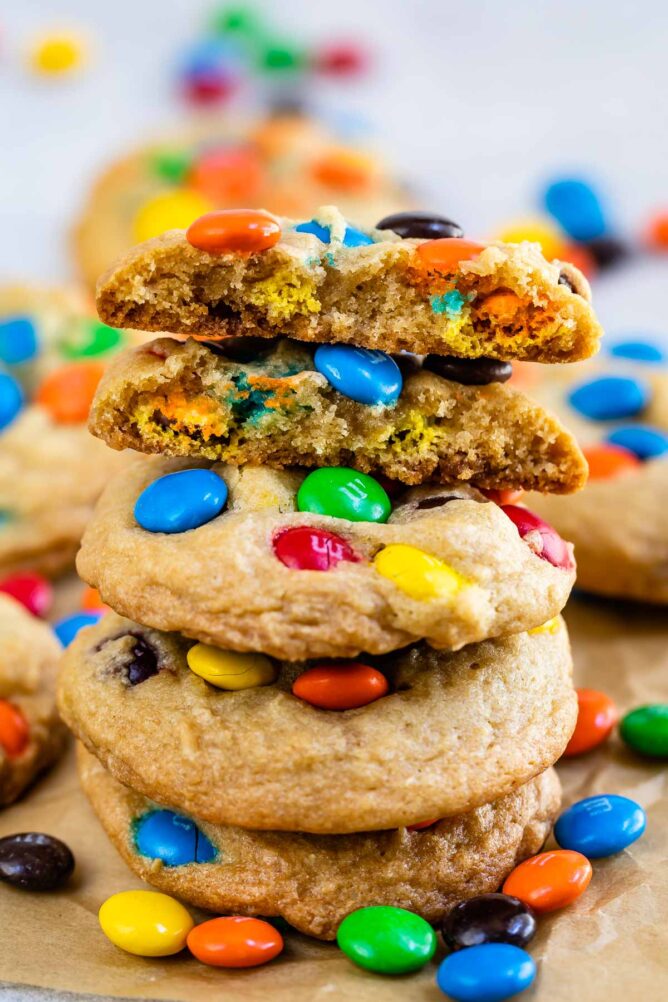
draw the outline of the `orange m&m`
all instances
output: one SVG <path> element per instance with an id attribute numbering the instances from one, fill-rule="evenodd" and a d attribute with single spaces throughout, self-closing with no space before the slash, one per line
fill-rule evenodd
<path id="1" fill-rule="evenodd" d="M 503 885 L 503 893 L 517 897 L 539 914 L 559 909 L 575 901 L 586 889 L 592 877 L 592 866 L 588 859 L 580 853 L 572 850 L 559 849 L 541 853 L 526 860 L 513 870 Z"/>
<path id="2" fill-rule="evenodd" d="M 377 168 L 373 159 L 364 154 L 354 150 L 344 149 L 330 150 L 326 155 L 315 162 L 311 168 L 313 176 L 318 182 L 345 191 L 359 191 L 369 187 L 376 177 Z"/>
<path id="3" fill-rule="evenodd" d="M 188 178 L 189 184 L 214 204 L 238 204 L 257 197 L 263 181 L 262 165 L 257 152 L 250 148 L 232 148 L 216 149 L 203 153 L 194 164 Z"/>
<path id="4" fill-rule="evenodd" d="M 370 666 L 355 662 L 347 664 L 320 665 L 307 670 L 295 680 L 292 689 L 293 694 L 308 703 L 319 708 L 333 710 L 345 710 L 364 706 L 386 695 L 389 688 L 387 680 L 383 674 Z"/>
<path id="5" fill-rule="evenodd" d="M 481 489 L 481 492 L 491 501 L 499 505 L 513 504 L 517 504 L 525 494 L 524 490 L 520 489 Z"/>
<path id="6" fill-rule="evenodd" d="M 618 720 L 618 711 L 613 701 L 605 693 L 592 689 L 582 688 L 576 690 L 578 702 L 578 714 L 576 726 L 572 736 L 563 754 L 567 757 L 576 756 L 591 750 L 606 740 L 612 731 Z"/>
<path id="7" fill-rule="evenodd" d="M 257 918 L 238 916 L 214 918 L 193 928 L 187 936 L 187 947 L 200 962 L 213 966 L 231 968 L 245 968 L 257 966 L 271 961 L 282 951 L 284 944 L 281 934 L 270 923 Z"/>
<path id="8" fill-rule="evenodd" d="M 81 603 L 81 609 L 88 611 L 105 611 L 109 608 L 102 600 L 98 590 L 88 585 L 83 592 Z"/>
<path id="9" fill-rule="evenodd" d="M 485 248 L 484 244 L 474 241 L 453 237 L 445 237 L 427 241 L 417 246 L 416 253 L 418 261 L 422 268 L 432 271 L 445 272 L 454 272 L 461 261 L 469 260 L 479 255 Z"/>
<path id="10" fill-rule="evenodd" d="M 64 424 L 82 423 L 86 421 L 95 392 L 104 371 L 104 366 L 97 362 L 74 362 L 62 366 L 46 376 L 35 394 L 35 402 L 44 407 L 56 422 Z"/>
<path id="11" fill-rule="evenodd" d="M 222 209 L 207 213 L 193 222 L 186 232 L 186 238 L 191 245 L 201 250 L 211 253 L 237 252 L 250 253 L 269 249 L 277 243 L 281 235 L 281 229 L 277 220 L 269 214 L 260 210 L 242 209 Z"/>
<path id="12" fill-rule="evenodd" d="M 29 741 L 29 726 L 22 712 L 14 705 L 6 699 L 0 699 L 0 746 L 9 758 L 17 757 L 24 751 Z"/>
<path id="13" fill-rule="evenodd" d="M 626 471 L 634 470 L 642 465 L 642 461 L 631 451 L 620 446 L 609 444 L 598 444 L 586 447 L 582 449 L 589 467 L 589 480 L 596 480 L 608 479 Z"/>

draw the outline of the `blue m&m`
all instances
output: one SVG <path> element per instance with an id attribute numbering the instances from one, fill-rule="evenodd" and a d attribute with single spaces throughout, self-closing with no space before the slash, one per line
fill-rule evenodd
<path id="1" fill-rule="evenodd" d="M 565 232 L 574 240 L 585 242 L 604 236 L 608 229 L 602 205 L 595 191 L 587 181 L 581 178 L 562 178 L 548 185 L 544 193 L 544 203 L 547 210 L 557 221 Z"/>
<path id="2" fill-rule="evenodd" d="M 571 391 L 568 398 L 570 404 L 583 415 L 594 420 L 611 420 L 632 417 L 641 412 L 648 404 L 650 397 L 650 388 L 643 382 L 624 376 L 603 376 L 581 384 Z"/>
<path id="3" fill-rule="evenodd" d="M 591 859 L 603 858 L 618 853 L 640 838 L 646 827 L 646 814 L 642 807 L 631 799 L 617 795 L 599 795 L 586 798 L 577 802 L 560 815 L 553 832 L 557 842 L 563 848 L 577 851 Z"/>
<path id="4" fill-rule="evenodd" d="M 457 1002 L 501 1002 L 527 989 L 534 981 L 536 974 L 536 965 L 530 954 L 515 945 L 504 943 L 487 943 L 460 950 L 449 955 L 440 965 L 436 977 L 436 983 L 443 993 Z"/>
<path id="5" fill-rule="evenodd" d="M 7 364 L 19 364 L 29 361 L 37 355 L 39 348 L 37 334 L 33 323 L 30 318 L 18 316 L 0 322 L 0 360 Z"/>
<path id="6" fill-rule="evenodd" d="M 205 469 L 187 469 L 162 476 L 145 488 L 136 501 L 134 512 L 137 522 L 149 532 L 181 533 L 201 526 L 215 518 L 225 506 L 228 492 L 225 482 L 214 471 Z"/>
<path id="7" fill-rule="evenodd" d="M 668 434 L 651 426 L 638 424 L 625 426 L 619 428 L 607 435 L 605 441 L 613 445 L 619 446 L 628 450 L 643 460 L 650 460 L 668 454 Z"/>
<path id="8" fill-rule="evenodd" d="M 217 855 L 216 848 L 191 819 L 167 810 L 154 810 L 142 816 L 135 824 L 134 837 L 136 848 L 141 855 L 160 860 L 167 866 L 177 866 L 186 865 L 194 862 L 203 863 L 211 862 Z"/>
<path id="9" fill-rule="evenodd" d="M 310 233 L 318 238 L 322 243 L 329 244 L 331 241 L 331 232 L 329 227 L 323 225 L 313 218 L 311 221 L 298 224 L 295 228 L 296 232 Z M 369 245 L 374 243 L 373 239 L 367 234 L 362 231 L 351 226 L 346 226 L 343 241 L 343 245 L 347 247 L 356 247 Z"/>
<path id="10" fill-rule="evenodd" d="M 630 339 L 616 341 L 608 347 L 609 354 L 613 356 L 640 362 L 653 363 L 668 362 L 668 355 L 656 342 L 641 340 Z"/>
<path id="11" fill-rule="evenodd" d="M 80 630 L 86 627 L 96 624 L 103 616 L 105 612 L 91 612 L 77 613 L 63 618 L 56 622 L 53 628 L 56 635 L 63 646 L 66 647 L 74 640 Z"/>
<path id="12" fill-rule="evenodd" d="M 388 355 L 381 351 L 354 347 L 347 345 L 320 345 L 315 353 L 314 361 L 317 371 L 321 373 L 336 390 L 353 400 L 366 405 L 391 405 L 395 404 L 402 390 L 403 382 L 401 372 L 396 362 Z"/>
<path id="13" fill-rule="evenodd" d="M 22 409 L 24 404 L 24 396 L 23 391 L 19 383 L 8 373 L 0 372 L 0 430 L 6 428 L 18 415 Z"/>

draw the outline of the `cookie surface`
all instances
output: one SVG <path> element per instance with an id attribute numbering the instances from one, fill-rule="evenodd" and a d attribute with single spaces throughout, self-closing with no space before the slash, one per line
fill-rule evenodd
<path id="1" fill-rule="evenodd" d="M 561 790 L 555 771 L 551 769 L 493 803 L 487 804 L 465 815 L 446 819 L 423 831 L 400 830 L 333 836 L 251 831 L 198 823 L 218 855 L 213 861 L 171 866 L 139 853 L 135 839 L 137 824 L 157 809 L 154 804 L 116 781 L 89 752 L 79 749 L 79 772 L 83 788 L 109 837 L 132 870 L 149 883 L 192 904 L 220 913 L 281 916 L 304 934 L 333 940 L 340 922 L 350 911 L 369 905 L 389 905 L 407 908 L 435 924 L 458 902 L 478 894 L 495 891 L 517 863 L 541 850 L 560 805 Z"/>
<path id="2" fill-rule="evenodd" d="M 185 343 L 163 338 L 121 356 L 102 380 L 91 411 L 90 430 L 113 447 L 174 456 L 192 456 L 239 465 L 267 463 L 271 466 L 352 466 L 364 472 L 375 472 L 406 483 L 421 483 L 428 479 L 450 482 L 461 479 L 486 488 L 519 488 L 563 492 L 579 489 L 586 480 L 586 465 L 570 434 L 546 412 L 498 380 L 484 385 L 465 385 L 472 367 L 482 368 L 478 361 L 458 360 L 449 364 L 452 370 L 462 369 L 462 383 L 443 378 L 411 358 L 404 378 L 389 356 L 373 360 L 396 372 L 401 386 L 398 398 L 389 405 L 370 406 L 339 392 L 317 368 L 311 347 L 292 341 L 260 341 L 242 338 L 212 346 L 190 339 Z"/>
<path id="3" fill-rule="evenodd" d="M 51 628 L 28 613 L 18 602 L 0 593 L 0 704 L 2 715 L 0 730 L 0 806 L 13 802 L 38 774 L 55 760 L 65 747 L 66 730 L 59 717 L 56 707 L 56 677 L 61 648 Z"/>
<path id="4" fill-rule="evenodd" d="M 334 833 L 392 828 L 429 818 L 458 814 L 503 795 L 545 770 L 559 758 L 575 725 L 576 708 L 567 631 L 560 619 L 538 632 L 470 646 L 455 654 L 437 653 L 422 644 L 373 662 L 389 681 L 389 694 L 355 710 L 321 710 L 293 694 L 292 685 L 309 665 L 281 662 L 275 682 L 231 693 L 210 685 L 190 669 L 185 656 L 192 645 L 177 634 L 161 634 L 110 614 L 91 629 L 82 631 L 66 652 L 59 683 L 59 706 L 66 723 L 118 780 L 169 807 L 218 824 L 234 824 L 245 828 Z M 141 640 L 141 651 L 150 651 L 152 675 L 135 676 L 136 646 Z"/>
<path id="5" fill-rule="evenodd" d="M 101 319 L 113 326 L 136 327 L 146 330 L 211 337 L 245 334 L 273 337 L 280 335 L 314 342 L 341 342 L 384 351 L 564 362 L 588 357 L 596 352 L 601 331 L 592 309 L 587 281 L 572 265 L 547 263 L 535 244 L 476 244 L 456 238 L 431 241 L 402 238 L 388 230 L 368 230 L 363 245 L 345 246 L 348 223 L 335 208 L 318 209 L 313 221 L 279 220 L 281 239 L 266 251 L 210 253 L 191 245 L 183 231 L 174 230 L 134 248 L 99 279 L 96 302 Z M 329 243 L 294 227 L 314 224 L 329 235 Z"/>
<path id="6" fill-rule="evenodd" d="M 144 489 L 166 474 L 203 464 L 152 457 L 138 459 L 117 477 L 105 491 L 86 530 L 76 564 L 81 578 L 99 590 L 103 600 L 119 613 L 160 630 L 173 630 L 224 648 L 261 652 L 289 660 L 319 657 L 353 657 L 360 652 L 383 653 L 425 638 L 434 647 L 454 649 L 486 638 L 530 630 L 555 616 L 565 605 L 575 574 L 567 545 L 560 541 L 569 565 L 558 567 L 536 554 L 501 508 L 467 486 L 411 488 L 397 500 L 387 522 L 354 521 L 295 510 L 304 472 L 253 467 L 209 467 L 223 478 L 229 493 L 223 513 L 198 528 L 167 535 L 140 527 L 133 510 Z M 310 570 L 311 558 L 326 569 Z"/>

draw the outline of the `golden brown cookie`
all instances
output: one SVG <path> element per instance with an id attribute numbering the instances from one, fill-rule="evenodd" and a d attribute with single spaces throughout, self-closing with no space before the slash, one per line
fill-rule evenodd
<path id="1" fill-rule="evenodd" d="M 407 908 L 436 924 L 456 903 L 479 894 L 496 891 L 516 864 L 541 850 L 560 805 L 561 791 L 555 771 L 550 769 L 501 798 L 465 814 L 440 821 L 423 831 L 398 830 L 333 836 L 250 831 L 198 822 L 199 832 L 208 842 L 205 858 L 212 861 L 170 865 L 139 852 L 137 838 L 149 818 L 160 810 L 154 803 L 116 781 L 90 753 L 79 748 L 79 772 L 82 785 L 105 830 L 131 869 L 149 883 L 190 903 L 218 913 L 281 916 L 304 934 L 334 940 L 340 921 L 353 910 L 370 905 L 387 905 Z M 190 819 L 177 819 L 192 826 Z"/>
<path id="2" fill-rule="evenodd" d="M 132 249 L 99 280 L 96 294 L 100 317 L 110 325 L 210 337 L 245 334 L 273 337 L 281 335 L 314 342 L 342 342 L 383 351 L 561 362 L 589 357 L 597 351 L 601 330 L 592 309 L 587 281 L 572 265 L 545 262 L 537 245 L 492 243 L 483 245 L 455 238 L 431 241 L 402 238 L 388 230 L 357 231 L 366 242 L 346 246 L 347 222 L 335 207 L 319 208 L 312 222 L 329 236 L 328 244 L 311 232 L 299 231 L 300 221 L 280 218 L 281 239 L 269 249 L 247 253 L 232 252 L 212 253 L 192 245 L 183 231 L 171 231 Z"/>
<path id="3" fill-rule="evenodd" d="M 336 833 L 392 828 L 430 818 L 458 814 L 506 794 L 546 769 L 560 757 L 575 725 L 576 707 L 567 630 L 559 618 L 540 631 L 469 646 L 455 654 L 443 654 L 419 645 L 372 662 L 388 681 L 388 693 L 365 706 L 341 711 L 318 708 L 292 693 L 293 684 L 311 664 L 278 663 L 274 682 L 233 692 L 212 686 L 188 667 L 186 656 L 192 644 L 177 634 L 162 634 L 110 614 L 95 626 L 81 632 L 65 654 L 59 685 L 59 706 L 66 723 L 118 780 L 169 807 L 218 824 L 234 824 L 245 828 Z"/>

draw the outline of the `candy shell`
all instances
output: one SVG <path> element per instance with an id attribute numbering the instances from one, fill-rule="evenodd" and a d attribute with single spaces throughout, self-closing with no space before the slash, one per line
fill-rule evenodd
<path id="1" fill-rule="evenodd" d="M 186 149 L 162 149 L 152 155 L 149 161 L 150 170 L 160 179 L 178 185 L 184 183 L 191 169 L 193 161 L 193 155 L 191 151 Z"/>
<path id="2" fill-rule="evenodd" d="M 168 810 L 153 810 L 136 820 L 134 827 L 134 843 L 140 855 L 155 859 L 160 859 L 165 865 L 170 867 L 190 864 L 211 862 L 217 855 L 217 850 L 191 819 Z"/>
<path id="3" fill-rule="evenodd" d="M 523 219 L 507 226 L 497 234 L 497 239 L 507 243 L 520 243 L 526 241 L 539 244 L 544 257 L 550 261 L 555 258 L 564 260 L 565 245 L 563 233 L 549 220 L 539 219 Z"/>
<path id="4" fill-rule="evenodd" d="M 48 76 L 55 76 L 64 75 L 77 69 L 85 59 L 85 50 L 82 38 L 74 34 L 66 33 L 53 33 L 40 38 L 33 46 L 30 57 L 32 67 L 36 73 Z"/>
<path id="5" fill-rule="evenodd" d="M 330 228 L 321 224 L 314 219 L 308 222 L 300 223 L 294 227 L 296 232 L 301 232 L 308 233 L 317 237 L 322 243 L 331 244 L 331 233 Z M 370 245 L 374 243 L 374 239 L 362 231 L 348 225 L 344 232 L 343 245 L 349 247 L 354 247 Z"/>
<path id="6" fill-rule="evenodd" d="M 518 898 L 539 914 L 550 912 L 569 905 L 584 893 L 590 882 L 592 875 L 591 862 L 579 852 L 565 849 L 560 849 L 541 853 L 527 859 L 514 869 L 503 884 L 504 893 Z"/>
<path id="7" fill-rule="evenodd" d="M 51 372 L 42 382 L 35 393 L 35 402 L 47 410 L 54 421 L 61 424 L 77 424 L 86 422 L 97 387 L 104 372 L 104 365 L 98 362 L 87 361 L 68 363 Z"/>
<path id="8" fill-rule="evenodd" d="M 37 832 L 26 832 L 0 838 L 0 879 L 14 887 L 31 892 L 51 891 L 60 887 L 68 880 L 74 869 L 75 863 L 74 856 L 67 845 L 53 836 Z"/>
<path id="9" fill-rule="evenodd" d="M 180 533 L 195 529 L 207 523 L 220 514 L 226 504 L 228 492 L 227 486 L 222 478 L 212 470 L 196 468 L 179 471 L 160 477 L 147 486 L 139 496 L 135 504 L 134 515 L 140 526 L 149 532 Z"/>
<path id="10" fill-rule="evenodd" d="M 300 512 L 307 512 L 355 521 L 382 523 L 386 522 L 391 512 L 391 503 L 384 489 L 370 476 L 345 467 L 323 467 L 309 473 L 302 483 L 297 494 L 297 507 Z"/>
<path id="11" fill-rule="evenodd" d="M 0 432 L 12 423 L 21 411 L 24 405 L 24 396 L 23 391 L 19 383 L 8 373 L 0 372 Z"/>
<path id="12" fill-rule="evenodd" d="M 395 404 L 401 393 L 403 381 L 400 369 L 395 360 L 382 351 L 359 348 L 346 345 L 320 345 L 316 350 L 314 358 L 315 367 L 341 395 L 370 406 L 380 405 L 391 406 Z"/>
<path id="13" fill-rule="evenodd" d="M 589 468 L 588 479 L 593 480 L 609 479 L 622 473 L 636 470 L 642 465 L 642 461 L 632 452 L 622 447 L 604 443 L 600 443 L 583 447 L 583 452 Z"/>
<path id="14" fill-rule="evenodd" d="M 442 601 L 453 597 L 470 583 L 449 565 L 435 557 L 417 548 L 407 544 L 390 544 L 376 554 L 373 565 L 379 574 L 393 582 L 404 593 L 419 601 L 438 599 Z"/>
<path id="15" fill-rule="evenodd" d="M 451 954 L 440 964 L 436 977 L 436 983 L 443 993 L 456 1002 L 500 1002 L 516 995 L 530 987 L 536 976 L 536 965 L 532 957 L 524 950 L 511 944 L 494 942 L 475 946 Z"/>
<path id="16" fill-rule="evenodd" d="M 188 936 L 187 943 L 189 949 L 200 962 L 216 967 L 231 968 L 246 968 L 255 967 L 269 962 L 279 955 L 283 949 L 284 943 L 281 933 L 270 923 L 261 919 L 242 916 L 226 916 L 212 919 L 194 927 Z"/>
<path id="17" fill-rule="evenodd" d="M 596 795 L 578 801 L 561 814 L 555 825 L 554 834 L 557 843 L 563 848 L 577 851 L 591 859 L 603 858 L 620 852 L 641 837 L 646 827 L 646 815 L 642 807 L 631 799 L 616 795 Z"/>
<path id="18" fill-rule="evenodd" d="M 578 715 L 575 729 L 563 754 L 567 757 L 573 757 L 589 751 L 601 744 L 608 738 L 618 720 L 618 712 L 614 702 L 604 693 L 593 689 L 581 688 L 576 690 L 578 702 Z"/>
<path id="19" fill-rule="evenodd" d="M 525 947 L 536 933 L 536 919 L 531 909 L 517 898 L 499 893 L 489 893 L 476 896 L 460 903 L 451 910 L 442 923 L 441 930 L 445 943 L 452 949 L 460 949 L 493 942 L 510 943 L 519 947 Z"/>
<path id="20" fill-rule="evenodd" d="M 400 975 L 420 970 L 433 956 L 437 945 L 436 935 L 429 923 L 419 916 L 403 908 L 387 906 L 372 906 L 355 910 L 342 921 L 337 931 L 337 943 L 349 959 L 362 968 L 382 974 Z"/>
<path id="21" fill-rule="evenodd" d="M 581 414 L 590 419 L 603 421 L 633 417 L 642 411 L 649 402 L 651 392 L 649 386 L 643 381 L 627 377 L 617 376 L 603 376 L 583 383 L 572 390 L 568 397 L 570 405 Z"/>
<path id="22" fill-rule="evenodd" d="M 34 323 L 29 317 L 18 316 L 6 319 L 0 322 L 0 361 L 9 365 L 25 363 L 36 357 L 39 351 L 39 344 Z"/>
<path id="23" fill-rule="evenodd" d="M 56 622 L 53 628 L 56 635 L 63 647 L 67 647 L 74 639 L 80 630 L 86 627 L 91 626 L 98 622 L 102 617 L 103 611 L 88 611 L 74 614 L 63 618 Z"/>
<path id="24" fill-rule="evenodd" d="M 593 187 L 583 178 L 561 178 L 549 184 L 545 190 L 543 198 L 546 209 L 557 221 L 563 230 L 577 242 L 586 242 L 605 235 L 608 228 L 606 222 L 602 205 Z"/>
<path id="25" fill-rule="evenodd" d="M 172 229 L 186 229 L 196 220 L 212 208 L 211 203 L 198 192 L 185 188 L 178 188 L 171 191 L 163 192 L 147 200 L 138 210 L 133 220 L 132 229 L 134 241 L 139 244 Z"/>
<path id="26" fill-rule="evenodd" d="M 267 657 L 258 653 L 244 653 L 222 650 L 216 647 L 199 642 L 189 649 L 187 656 L 188 666 L 194 673 L 216 687 L 227 690 L 236 691 L 271 684 L 277 677 L 278 672 L 274 663 Z"/>
<path id="27" fill-rule="evenodd" d="M 98 356 L 117 349 L 122 343 L 124 337 L 123 332 L 98 321 L 90 319 L 82 323 L 79 330 L 75 332 L 75 336 L 63 341 L 60 347 L 63 355 L 68 358 L 73 359 Z"/>
<path id="28" fill-rule="evenodd" d="M 53 598 L 53 587 L 47 579 L 37 573 L 29 572 L 18 572 L 0 581 L 0 591 L 10 595 L 18 601 L 30 612 L 35 616 L 42 617 L 46 615 L 51 606 Z"/>
<path id="29" fill-rule="evenodd" d="M 341 562 L 359 562 L 360 558 L 355 553 L 349 543 L 342 536 L 309 526 L 300 526 L 283 530 L 274 537 L 273 546 L 276 557 L 286 566 L 294 570 L 327 571 Z"/>
<path id="30" fill-rule="evenodd" d="M 668 704 L 651 704 L 636 708 L 625 715 L 620 724 L 620 734 L 624 742 L 635 751 L 645 756 L 659 758 L 668 758 Z"/>
<path id="31" fill-rule="evenodd" d="M 381 672 L 365 664 L 354 662 L 352 663 L 315 666 L 302 673 L 295 681 L 292 687 L 293 694 L 311 705 L 328 710 L 346 710 L 364 706 L 386 695 L 389 690 L 387 679 Z"/>
<path id="32" fill-rule="evenodd" d="M 337 149 L 329 151 L 313 163 L 311 170 L 314 179 L 321 184 L 345 192 L 362 193 L 374 184 L 377 174 L 377 166 L 374 160 L 368 156 L 355 150 L 345 149 Z"/>
<path id="33" fill-rule="evenodd" d="M 668 362 L 668 354 L 658 343 L 649 340 L 629 339 L 616 341 L 608 346 L 608 353 L 612 356 L 641 362 L 654 363 L 661 363 Z"/>
<path id="34" fill-rule="evenodd" d="M 0 698 L 0 747 L 8 758 L 15 758 L 20 756 L 29 744 L 30 730 L 28 723 L 21 710 L 8 700 Z"/>
<path id="35" fill-rule="evenodd" d="M 500 505 L 501 509 L 517 527 L 520 537 L 525 540 L 536 555 L 558 568 L 570 570 L 573 566 L 573 561 L 568 546 L 565 542 L 550 525 L 525 508 L 514 505 Z"/>
<path id="36" fill-rule="evenodd" d="M 354 41 L 336 41 L 326 43 L 318 50 L 314 58 L 314 68 L 320 73 L 330 76 L 349 76 L 358 75 L 367 69 L 370 61 L 369 53 Z"/>
<path id="37" fill-rule="evenodd" d="M 425 270 L 446 273 L 452 273 L 456 271 L 460 262 L 477 257 L 485 248 L 484 244 L 466 239 L 453 237 L 430 240 L 418 245 L 416 249 L 416 262 L 418 266 Z"/>
<path id="38" fill-rule="evenodd" d="M 622 447 L 632 452 L 642 460 L 647 460 L 657 458 L 668 453 L 668 434 L 660 429 L 644 425 L 630 425 L 617 429 L 606 436 L 606 442 Z"/>
<path id="39" fill-rule="evenodd" d="M 664 210 L 659 210 L 654 214 L 647 227 L 647 242 L 650 247 L 658 251 L 664 251 L 668 246 L 668 213 Z"/>
<path id="40" fill-rule="evenodd" d="M 430 240 L 444 238 L 463 238 L 463 230 L 458 224 L 446 217 L 431 213 L 415 211 L 399 212 L 385 217 L 376 224 L 376 229 L 393 231 L 404 239 L 413 238 Z"/>
<path id="41" fill-rule="evenodd" d="M 188 935 L 195 924 L 186 909 L 172 897 L 158 892 L 145 890 L 132 890 L 114 894 L 103 903 L 99 911 L 99 922 L 104 933 L 114 945 L 134 955 L 149 957 L 169 956 L 179 952 L 185 948 Z"/>
<path id="42" fill-rule="evenodd" d="M 268 213 L 261 210 L 243 209 L 222 209 L 207 213 L 194 221 L 189 227 L 185 237 L 192 246 L 212 254 L 231 252 L 248 253 L 266 250 L 274 246 L 281 238 L 281 227 L 277 220 Z"/>
<path id="43" fill-rule="evenodd" d="M 261 160 L 253 148 L 239 147 L 206 150 L 196 159 L 191 168 L 188 183 L 213 203 L 242 204 L 246 201 L 257 198 L 263 182 L 263 172 Z"/>
<path id="44" fill-rule="evenodd" d="M 93 612 L 106 611 L 109 609 L 102 600 L 98 590 L 90 586 L 86 586 L 82 595 L 81 602 L 81 609 L 85 611 L 95 611 Z"/>

